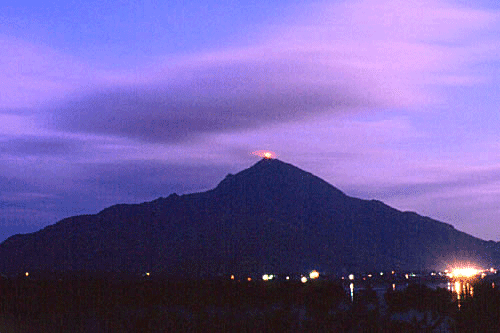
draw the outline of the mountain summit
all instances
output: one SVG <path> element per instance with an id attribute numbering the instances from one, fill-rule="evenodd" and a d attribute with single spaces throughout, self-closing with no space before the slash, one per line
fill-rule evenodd
<path id="1" fill-rule="evenodd" d="M 270 206 L 280 209 L 284 208 L 279 206 L 285 204 L 291 209 L 296 209 L 300 206 L 320 206 L 324 203 L 334 200 L 341 200 L 345 198 L 345 194 L 323 180 L 290 164 L 285 163 L 276 159 L 263 159 L 253 166 L 235 175 L 229 175 L 215 188 L 214 193 L 220 198 L 225 198 L 243 203 L 248 207 L 252 205 L 256 205 L 260 207 L 266 207 Z"/>
<path id="2" fill-rule="evenodd" d="M 498 243 L 484 241 L 456 230 L 450 225 L 408 212 L 401 212 L 375 200 L 368 201 L 350 197 L 323 180 L 294 166 L 275 159 L 263 159 L 251 167 L 234 175 L 229 174 L 211 191 L 178 196 L 174 195 L 141 204 L 112 206 L 97 214 L 71 217 L 31 234 L 12 236 L 0 245 L 0 272 L 12 273 L 30 271 L 109 271 L 142 272 L 149 271 L 198 277 L 226 274 L 260 274 L 268 272 L 284 272 L 297 273 L 315 269 L 330 272 L 406 269 L 443 269 L 460 261 L 487 267 L 500 264 Z"/>

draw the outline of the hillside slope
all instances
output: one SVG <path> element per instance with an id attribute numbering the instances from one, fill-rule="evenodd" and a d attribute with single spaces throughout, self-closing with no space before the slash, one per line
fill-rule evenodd
<path id="1" fill-rule="evenodd" d="M 12 236 L 0 245 L 0 271 L 7 273 L 30 271 L 116 271 L 137 272 L 154 271 L 192 276 L 215 276 L 223 274 L 260 274 L 266 272 L 303 272 L 314 268 L 329 272 L 405 269 L 440 269 L 458 263 L 468 262 L 487 267 L 500 264 L 497 242 L 487 242 L 456 230 L 450 225 L 410 212 L 401 212 L 375 200 L 368 201 L 350 197 L 321 179 L 292 165 L 273 159 L 264 159 L 235 175 L 229 175 L 210 191 L 179 196 L 175 194 L 149 202 L 135 205 L 118 205 L 107 208 L 97 214 L 71 217 L 31 234 Z"/>

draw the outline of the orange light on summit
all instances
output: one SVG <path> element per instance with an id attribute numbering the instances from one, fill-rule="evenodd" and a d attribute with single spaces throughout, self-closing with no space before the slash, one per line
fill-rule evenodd
<path id="1" fill-rule="evenodd" d="M 273 151 L 263 150 L 258 150 L 260 151 L 256 151 L 252 152 L 252 155 L 254 155 L 267 159 L 272 159 L 277 157 L 276 153 L 272 152 Z"/>

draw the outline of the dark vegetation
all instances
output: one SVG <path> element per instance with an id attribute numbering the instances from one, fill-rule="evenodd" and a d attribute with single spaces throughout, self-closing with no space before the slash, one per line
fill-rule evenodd
<path id="1" fill-rule="evenodd" d="M 341 281 L 314 281 L 303 284 L 298 281 L 233 281 L 229 280 L 177 281 L 149 277 L 137 278 L 118 276 L 85 277 L 65 275 L 49 279 L 35 279 L 31 277 L 5 278 L 0 281 L 0 332 L 9 332 L 295 332 L 448 332 L 497 332 L 500 322 L 500 292 L 492 286 L 491 282 L 474 284 L 474 296 L 462 298 L 459 305 L 456 295 L 445 289 L 434 289 L 418 284 L 412 284 L 400 291 L 387 290 L 383 296 L 368 285 L 366 289 L 357 291 L 352 301 Z"/>

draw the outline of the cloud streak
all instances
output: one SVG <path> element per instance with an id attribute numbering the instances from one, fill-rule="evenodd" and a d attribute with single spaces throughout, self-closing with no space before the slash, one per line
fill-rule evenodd
<path id="1" fill-rule="evenodd" d="M 294 24 L 276 27 L 257 45 L 165 60 L 133 73 L 102 73 L 100 87 L 50 106 L 48 125 L 59 130 L 114 135 L 152 142 L 173 143 L 196 139 L 205 134 L 255 128 L 268 124 L 306 118 L 319 113 L 333 113 L 396 107 L 416 107 L 445 101 L 445 96 L 432 93 L 426 86 L 469 85 L 489 80 L 488 74 L 474 69 L 474 64 L 499 58 L 500 42 L 492 37 L 475 38 L 500 26 L 499 13 L 483 10 L 454 7 L 444 2 L 422 2 L 415 6 L 398 0 L 381 3 L 370 0 L 313 8 L 313 19 L 301 20 Z"/>
<path id="2" fill-rule="evenodd" d="M 40 106 L 52 100 L 56 100 L 77 90 L 91 86 L 96 82 L 95 73 L 92 68 L 74 57 L 42 45 L 37 45 L 23 41 L 19 39 L 0 34 L 0 49 L 2 49 L 0 56 L 0 112 L 15 111 L 37 111 Z"/>
<path id="3" fill-rule="evenodd" d="M 74 140 L 62 140 L 59 138 L 41 138 L 37 137 L 29 138 L 24 137 L 20 138 L 8 139 L 4 141 L 0 139 L 0 154 L 7 154 L 17 156 L 41 156 L 45 155 L 54 156 L 65 156 L 76 153 L 82 148 L 78 147 L 82 144 Z"/>

